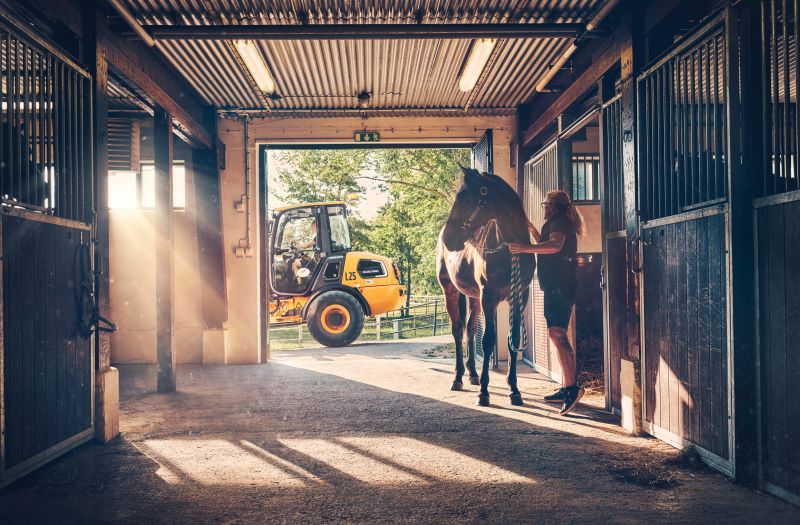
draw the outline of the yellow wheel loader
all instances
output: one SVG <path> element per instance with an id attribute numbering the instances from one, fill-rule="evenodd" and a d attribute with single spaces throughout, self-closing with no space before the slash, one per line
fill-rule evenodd
<path id="1" fill-rule="evenodd" d="M 358 338 L 362 331 L 366 317 L 379 315 L 400 308 L 404 302 L 406 290 L 402 284 L 398 265 L 389 258 L 369 253 L 352 251 L 346 204 L 342 202 L 319 202 L 277 208 L 273 213 L 270 231 L 269 311 L 271 326 L 294 325 L 307 322 L 310 333 L 317 341 L 326 346 L 346 346 Z"/>

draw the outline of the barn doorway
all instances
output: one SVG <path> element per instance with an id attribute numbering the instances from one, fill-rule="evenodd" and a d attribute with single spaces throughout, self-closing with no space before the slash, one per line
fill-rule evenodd
<path id="1" fill-rule="evenodd" d="M 451 196 L 461 181 L 459 165 L 480 165 L 484 171 L 492 171 L 491 130 L 475 143 L 414 143 L 367 145 L 335 143 L 323 144 L 259 144 L 257 154 L 258 162 L 260 211 L 259 256 L 261 261 L 263 361 L 270 359 L 266 350 L 288 350 L 320 345 L 308 324 L 309 305 L 318 298 L 321 291 L 337 288 L 347 292 L 342 255 L 348 252 L 366 252 L 391 259 L 398 279 L 406 293 L 398 308 L 378 315 L 367 315 L 358 342 L 391 340 L 449 335 L 450 327 L 444 302 L 435 279 L 435 247 L 439 229 L 449 211 Z M 292 245 L 305 249 L 305 253 L 293 259 Z M 307 238 L 315 237 L 319 245 L 309 248 Z M 320 249 L 323 245 L 331 247 L 330 254 Z M 281 239 L 269 237 L 277 232 L 282 232 Z M 326 203 L 316 211 L 314 203 Z M 298 315 L 283 315 L 287 309 Z M 367 311 L 373 306 L 369 303 L 363 305 Z M 346 248 L 340 241 L 346 237 Z"/>

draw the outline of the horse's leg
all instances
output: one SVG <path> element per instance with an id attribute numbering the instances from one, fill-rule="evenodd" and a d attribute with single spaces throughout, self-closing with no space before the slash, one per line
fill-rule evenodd
<path id="1" fill-rule="evenodd" d="M 467 323 L 468 345 L 468 352 L 467 369 L 469 372 L 471 385 L 479 385 L 479 377 L 475 367 L 475 336 L 477 331 L 478 321 L 481 311 L 480 299 L 471 297 L 469 300 L 469 314 Z"/>
<path id="2" fill-rule="evenodd" d="M 522 397 L 517 385 L 516 368 L 517 355 L 509 351 L 509 361 L 507 377 L 507 384 L 509 385 L 510 391 L 509 397 L 512 405 L 517 406 L 522 406 L 523 402 Z M 524 313 L 528 298 L 528 291 L 524 290 L 522 296 L 522 310 L 519 321 L 520 325 L 524 322 Z M 520 335 L 520 341 L 517 343 L 521 345 L 521 332 Z M 522 351 L 522 347 L 518 350 Z M 511 330 L 513 327 L 509 327 Z"/>
<path id="3" fill-rule="evenodd" d="M 485 329 L 482 340 L 483 348 L 483 357 L 482 370 L 480 380 L 481 389 L 476 403 L 481 406 L 489 406 L 489 394 L 488 390 L 489 378 L 489 367 L 491 359 L 491 355 L 496 341 L 496 329 L 494 315 L 497 305 L 497 301 L 483 290 L 481 293 L 481 306 L 484 313 Z"/>
<path id="4" fill-rule="evenodd" d="M 466 317 L 466 297 L 458 291 L 453 284 L 448 282 L 442 285 L 444 289 L 447 312 L 451 321 L 451 329 L 454 340 L 456 357 L 455 378 L 452 385 L 451 390 L 458 391 L 462 390 L 463 386 L 462 380 L 465 369 L 464 365 L 463 352 L 464 320 Z"/>

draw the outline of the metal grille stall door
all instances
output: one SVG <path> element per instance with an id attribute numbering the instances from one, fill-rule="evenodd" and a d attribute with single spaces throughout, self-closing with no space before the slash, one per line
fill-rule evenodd
<path id="1" fill-rule="evenodd" d="M 662 218 L 724 201 L 727 194 L 725 157 L 727 122 L 725 92 L 726 53 L 723 29 L 718 26 L 712 33 L 691 47 L 674 53 L 644 74 L 638 81 L 638 100 L 640 213 L 643 220 Z"/>
<path id="2" fill-rule="evenodd" d="M 494 173 L 493 164 L 493 133 L 491 129 L 487 129 L 480 141 L 472 148 L 472 167 L 482 173 Z"/>
<path id="3" fill-rule="evenodd" d="M 562 148 L 563 141 L 554 141 L 525 164 L 525 205 L 529 220 L 540 230 L 544 222 L 544 211 L 541 205 L 549 191 L 560 189 L 564 176 L 572 178 L 571 154 L 565 155 L 569 148 Z M 529 310 L 530 314 L 528 326 L 533 330 L 529 342 L 530 348 L 523 351 L 523 360 L 545 375 L 555 380 L 560 380 L 561 374 L 555 350 L 550 342 L 544 315 L 543 293 L 539 287 L 538 279 L 535 275 L 530 288 Z"/>
<path id="4" fill-rule="evenodd" d="M 728 474 L 732 474 L 730 414 L 730 379 L 728 327 L 728 230 L 726 143 L 726 40 L 720 16 L 680 44 L 638 79 L 639 169 L 641 232 L 642 283 L 643 405 L 645 430 L 677 446 L 693 442 L 707 461 Z"/>
<path id="5" fill-rule="evenodd" d="M 600 189 L 601 195 L 601 218 L 603 234 L 603 280 L 605 363 L 605 373 L 607 388 L 607 402 L 609 407 L 621 411 L 622 407 L 620 378 L 621 362 L 627 348 L 626 315 L 627 264 L 626 260 L 627 246 L 625 218 L 624 179 L 622 155 L 623 134 L 621 116 L 621 96 L 619 95 L 604 104 L 601 110 L 600 127 L 602 182 Z"/>
<path id="6" fill-rule="evenodd" d="M 87 310 L 90 304 L 93 278 L 91 228 L 93 194 L 91 85 L 88 74 L 51 46 L 0 19 L 0 65 L 2 81 L 2 120 L 0 124 L 0 186 L 3 197 L 0 207 L 0 268 L 2 275 L 2 326 L 0 350 L 0 486 L 5 485 L 59 454 L 93 437 L 94 366 Z"/>
<path id="7" fill-rule="evenodd" d="M 800 440 L 800 404 L 792 401 L 791 388 L 800 382 L 800 276 L 797 270 L 800 264 L 800 197 L 798 158 L 800 135 L 797 119 L 797 107 L 800 72 L 798 68 L 796 35 L 800 33 L 799 3 L 776 0 L 763 0 L 761 4 L 762 10 L 763 128 L 764 166 L 760 173 L 761 181 L 754 184 L 758 197 L 755 201 L 758 302 L 758 347 L 760 366 L 759 408 L 761 445 L 760 477 L 764 489 L 800 505 L 800 454 L 796 453 Z"/>
<path id="8" fill-rule="evenodd" d="M 620 232 L 625 230 L 625 212 L 623 166 L 623 141 L 621 96 L 619 95 L 604 105 L 601 111 L 601 159 L 603 183 L 601 187 L 601 200 L 605 233 Z"/>
<path id="9" fill-rule="evenodd" d="M 2 121 L 0 125 L 0 157 L 4 161 L 0 170 L 0 190 L 4 205 L 20 206 L 39 211 L 47 211 L 58 217 L 91 223 L 92 198 L 91 81 L 89 74 L 48 47 L 22 35 L 0 18 L 0 61 L 2 65 Z"/>

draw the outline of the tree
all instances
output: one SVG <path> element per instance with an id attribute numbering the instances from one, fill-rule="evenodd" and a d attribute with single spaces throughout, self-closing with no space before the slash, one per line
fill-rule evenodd
<path id="1" fill-rule="evenodd" d="M 297 203 L 339 200 L 344 200 L 350 193 L 363 194 L 364 188 L 358 181 L 358 176 L 367 166 L 370 152 L 366 150 L 297 150 L 280 152 L 279 156 L 282 166 L 278 172 L 278 180 L 285 190 L 281 193 L 273 191 L 273 195 L 288 203 Z"/>
<path id="2" fill-rule="evenodd" d="M 386 185 L 391 197 L 368 232 L 372 246 L 389 250 L 393 257 L 404 262 L 405 271 L 410 271 L 416 289 L 410 292 L 425 294 L 439 294 L 440 290 L 435 273 L 435 251 L 439 232 L 448 215 L 452 200 L 444 196 L 453 196 L 461 179 L 461 173 L 458 163 L 469 164 L 470 151 L 465 149 L 409 149 L 405 150 L 377 150 L 373 158 L 374 168 L 379 178 L 389 181 Z"/>

